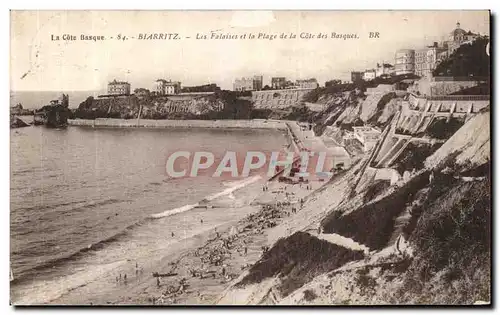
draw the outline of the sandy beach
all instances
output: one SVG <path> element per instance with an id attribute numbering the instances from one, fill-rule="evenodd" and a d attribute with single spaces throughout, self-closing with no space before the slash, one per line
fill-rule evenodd
<path id="1" fill-rule="evenodd" d="M 235 279 L 259 259 L 264 250 L 271 245 L 268 235 L 269 230 L 290 218 L 301 209 L 301 199 L 305 202 L 308 196 L 325 183 L 317 181 L 306 184 L 290 185 L 276 181 L 268 182 L 262 180 L 235 192 L 231 196 L 217 199 L 207 204 L 208 207 L 222 207 L 228 213 L 238 213 L 239 218 L 222 224 L 211 220 L 207 214 L 200 224 L 200 234 L 172 243 L 168 254 L 150 261 L 137 261 L 129 260 L 107 273 L 97 280 L 75 289 L 64 295 L 47 303 L 49 304 L 77 304 L 81 305 L 138 304 L 146 305 L 179 304 L 215 304 L 219 296 Z M 193 217 L 198 217 L 198 213 L 193 213 Z"/>

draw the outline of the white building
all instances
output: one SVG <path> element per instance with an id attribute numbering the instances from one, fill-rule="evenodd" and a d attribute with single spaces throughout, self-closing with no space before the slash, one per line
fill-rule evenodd
<path id="1" fill-rule="evenodd" d="M 129 95 L 130 93 L 130 84 L 127 82 L 121 81 L 117 81 L 116 79 L 111 82 L 108 83 L 107 92 L 110 95 Z"/>
<path id="2" fill-rule="evenodd" d="M 159 79 L 155 81 L 155 90 L 157 95 L 171 95 L 180 93 L 181 87 L 181 82 L 173 81 L 163 79 Z"/>
<path id="3" fill-rule="evenodd" d="M 360 141 L 363 145 L 364 147 L 364 151 L 367 152 L 371 150 L 376 144 L 380 137 L 381 131 L 377 130 L 372 127 L 361 126 L 359 127 L 353 127 L 354 133 L 354 137 Z"/>
<path id="4" fill-rule="evenodd" d="M 374 69 L 369 69 L 371 70 L 366 70 L 363 75 L 363 80 L 367 81 L 374 80 L 376 77 L 376 70 Z"/>
<path id="5" fill-rule="evenodd" d="M 414 73 L 415 59 L 415 50 L 409 49 L 401 49 L 396 52 L 395 57 L 395 74 L 398 75 L 405 74 Z"/>

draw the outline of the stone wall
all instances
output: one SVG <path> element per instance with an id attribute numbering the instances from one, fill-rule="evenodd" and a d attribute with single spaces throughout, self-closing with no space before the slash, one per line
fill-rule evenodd
<path id="1" fill-rule="evenodd" d="M 424 78 L 414 83 L 416 85 L 410 90 L 413 92 L 418 92 L 422 95 L 430 95 L 434 96 L 443 95 L 448 95 L 459 91 L 465 89 L 479 85 L 480 81 L 435 81 Z"/>
<path id="2" fill-rule="evenodd" d="M 300 105 L 302 101 L 304 96 L 308 93 L 314 89 L 284 89 L 282 90 L 277 90 L 255 91 L 252 92 L 252 100 L 254 104 L 255 108 L 283 108 Z"/>
<path id="3" fill-rule="evenodd" d="M 160 120 L 138 119 L 119 119 L 100 118 L 93 120 L 78 119 L 72 120 L 68 120 L 68 124 L 74 126 L 108 127 L 135 127 L 158 128 L 219 128 L 256 129 L 264 129 L 287 130 L 285 121 L 269 120 Z"/>

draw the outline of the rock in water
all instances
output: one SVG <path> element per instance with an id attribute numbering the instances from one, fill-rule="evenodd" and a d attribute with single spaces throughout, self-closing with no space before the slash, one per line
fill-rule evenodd
<path id="1" fill-rule="evenodd" d="M 17 117 L 13 115 L 11 115 L 10 120 L 10 128 L 15 128 L 26 127 L 30 125 L 26 123 Z"/>

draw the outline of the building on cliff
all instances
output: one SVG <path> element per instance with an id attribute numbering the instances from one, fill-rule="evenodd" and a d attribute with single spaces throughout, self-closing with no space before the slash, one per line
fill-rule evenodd
<path id="1" fill-rule="evenodd" d="M 456 27 L 452 32 L 450 32 L 448 40 L 445 44 L 447 47 L 448 53 L 449 55 L 453 53 L 457 48 L 466 43 L 469 43 L 473 41 L 480 36 L 479 35 L 470 31 L 466 31 L 461 28 L 459 22 L 457 22 Z"/>
<path id="2" fill-rule="evenodd" d="M 353 71 L 352 73 L 351 71 L 351 82 L 355 83 L 356 82 L 363 80 L 364 74 L 364 72 L 357 71 Z"/>
<path id="3" fill-rule="evenodd" d="M 442 53 L 447 53 L 448 49 L 445 47 L 439 47 L 438 43 L 434 42 L 433 46 L 429 46 L 415 51 L 415 74 L 419 76 L 430 76 L 437 65 L 446 56 Z"/>
<path id="4" fill-rule="evenodd" d="M 171 95 L 180 93 L 181 89 L 181 82 L 162 79 L 159 79 L 155 81 L 155 90 L 157 95 Z"/>
<path id="5" fill-rule="evenodd" d="M 111 82 L 108 83 L 107 90 L 108 95 L 130 95 L 131 87 L 131 86 L 128 82 L 122 81 L 117 81 L 116 79 Z"/>
<path id="6" fill-rule="evenodd" d="M 436 42 L 431 46 L 415 50 L 411 49 L 402 49 L 397 51 L 395 57 L 395 68 L 397 75 L 401 74 L 414 73 L 419 76 L 430 76 L 439 63 L 445 59 L 463 44 L 470 43 L 479 37 L 479 35 L 470 31 L 466 31 L 461 28 L 459 22 L 457 22 L 456 27 L 453 31 L 449 33 L 448 40 L 444 41 L 440 43 Z"/>
<path id="7" fill-rule="evenodd" d="M 368 69 L 370 70 L 366 70 L 363 75 L 363 79 L 366 81 L 370 81 L 375 79 L 376 77 L 376 70 L 374 69 Z"/>
<path id="8" fill-rule="evenodd" d="M 233 90 L 236 91 L 258 91 L 262 90 L 263 84 L 263 76 L 256 76 L 258 75 L 251 77 L 244 77 L 236 79 L 235 80 L 233 84 Z"/>
<path id="9" fill-rule="evenodd" d="M 277 90 L 286 88 L 287 84 L 287 81 L 285 77 L 272 77 L 271 82 L 271 88 Z"/>
<path id="10" fill-rule="evenodd" d="M 398 75 L 414 73 L 415 59 L 415 50 L 411 49 L 401 49 L 396 52 L 395 57 L 395 71 L 396 75 Z"/>
<path id="11" fill-rule="evenodd" d="M 314 89 L 319 87 L 319 85 L 316 79 L 317 78 L 310 78 L 308 79 L 296 80 L 296 88 L 303 89 Z"/>
<path id="12" fill-rule="evenodd" d="M 380 77 L 386 75 L 388 75 L 389 76 L 394 74 L 395 70 L 394 66 L 390 64 L 382 62 L 383 63 L 377 63 L 377 66 L 375 70 L 376 71 L 375 75 L 376 77 Z"/>

